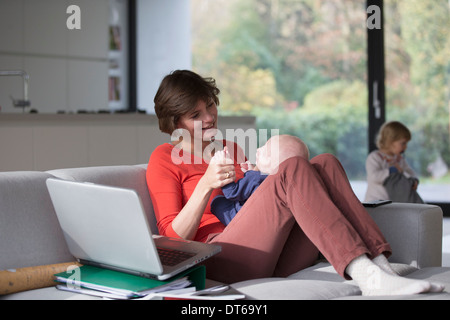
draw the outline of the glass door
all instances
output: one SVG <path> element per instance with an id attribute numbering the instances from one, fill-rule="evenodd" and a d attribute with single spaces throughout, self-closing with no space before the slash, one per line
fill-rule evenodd
<path id="1" fill-rule="evenodd" d="M 412 134 L 412 139 L 408 146 L 406 153 L 407 160 L 420 177 L 420 182 L 418 192 L 426 202 L 431 203 L 450 204 L 450 121 L 450 2 L 446 0 L 384 0 L 384 24 L 386 71 L 386 121 L 396 120 L 403 122 L 410 130 Z"/>

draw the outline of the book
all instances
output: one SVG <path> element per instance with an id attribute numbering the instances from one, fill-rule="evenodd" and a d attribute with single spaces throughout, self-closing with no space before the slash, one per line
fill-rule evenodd
<path id="1" fill-rule="evenodd" d="M 205 266 L 199 265 L 191 268 L 168 280 L 162 281 L 138 276 L 122 272 L 86 265 L 84 265 L 75 270 L 68 271 L 55 274 L 55 281 L 61 284 L 56 289 L 94 295 L 127 299 L 142 297 L 152 293 L 176 290 L 194 285 L 197 290 L 202 290 L 205 286 L 205 279 L 206 275 Z"/>

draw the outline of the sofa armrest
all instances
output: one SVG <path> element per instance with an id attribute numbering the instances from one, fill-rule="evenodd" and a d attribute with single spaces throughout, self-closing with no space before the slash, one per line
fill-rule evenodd
<path id="1" fill-rule="evenodd" d="M 443 214 L 442 209 L 437 206 L 422 204 L 392 203 L 374 208 L 367 208 L 367 210 L 380 228 L 386 239 L 392 247 L 393 253 L 389 260 L 394 263 L 404 263 L 418 268 L 442 266 L 442 236 Z"/>

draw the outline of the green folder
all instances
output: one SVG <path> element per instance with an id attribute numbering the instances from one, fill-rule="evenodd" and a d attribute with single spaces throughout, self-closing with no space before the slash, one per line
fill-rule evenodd
<path id="1" fill-rule="evenodd" d="M 163 281 L 142 277 L 117 271 L 86 265 L 83 265 L 77 270 L 73 270 L 66 272 L 55 274 L 55 281 L 64 283 L 69 287 L 80 287 L 93 290 L 120 295 L 129 298 L 139 296 L 139 292 L 151 289 L 157 290 L 163 288 L 170 288 L 170 284 L 175 284 L 183 278 L 187 278 L 191 284 L 195 286 L 197 291 L 205 288 L 206 268 L 202 265 L 195 266 L 170 279 Z"/>

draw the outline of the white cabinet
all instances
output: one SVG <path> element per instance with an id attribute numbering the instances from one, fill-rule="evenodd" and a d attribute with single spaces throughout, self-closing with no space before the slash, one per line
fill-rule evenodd
<path id="1" fill-rule="evenodd" d="M 77 57 L 92 58 L 107 59 L 108 55 L 108 33 L 109 11 L 109 0 L 71 0 L 66 2 L 65 10 L 69 5 L 78 5 L 81 11 L 81 30 L 68 30 L 66 27 L 67 39 L 67 45 L 68 55 L 71 57 Z M 66 19 L 63 24 L 66 25 Z M 65 14 L 67 18 L 69 15 Z"/>
<path id="2" fill-rule="evenodd" d="M 24 70 L 30 75 L 29 88 L 29 97 L 32 109 L 36 109 L 41 113 L 55 113 L 59 111 L 74 112 L 81 109 L 89 111 L 104 109 L 108 109 L 108 67 L 109 23 L 110 17 L 109 0 L 0 0 L 0 70 Z M 18 77 L 0 77 L 0 104 L 2 113 L 19 113 L 23 111 L 12 106 L 10 95 L 17 99 L 22 99 L 23 91 L 22 79 Z M 68 30 L 67 21 L 71 15 L 66 9 L 71 5 L 77 5 L 80 9 L 81 29 Z"/>
<path id="3" fill-rule="evenodd" d="M 24 21 L 24 16 L 23 12 L 24 8 L 23 0 L 1 0 L 0 3 L 0 50 L 4 52 L 22 52 L 24 49 L 23 37 Z"/>
<path id="4" fill-rule="evenodd" d="M 23 36 L 24 46 L 24 53 L 29 54 L 40 54 L 58 56 L 65 56 L 67 53 L 67 44 L 66 11 L 66 2 L 59 0 L 24 0 L 23 16 L 24 32 Z"/>
<path id="5" fill-rule="evenodd" d="M 67 59 L 63 58 L 44 57 L 34 56 L 25 56 L 24 59 L 23 69 L 27 71 L 30 75 L 30 79 L 29 94 L 32 108 L 36 109 L 41 113 L 53 113 L 55 112 L 67 104 L 67 91 L 66 93 L 68 75 L 67 68 Z"/>
<path id="6" fill-rule="evenodd" d="M 68 86 L 70 89 L 68 93 L 68 107 L 67 111 L 71 111 L 76 112 L 77 110 L 94 111 L 108 108 L 108 93 L 108 61 L 70 60 L 68 63 Z"/>

